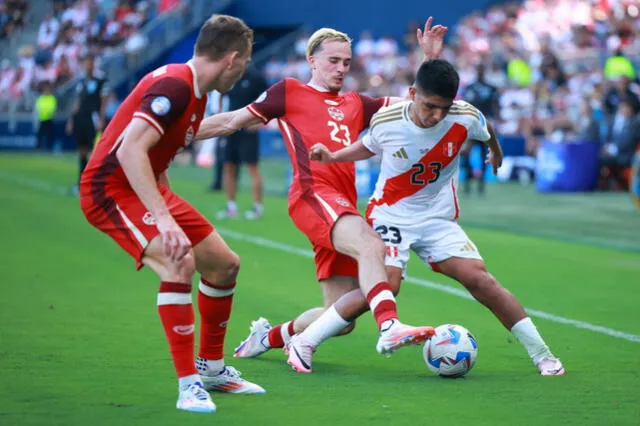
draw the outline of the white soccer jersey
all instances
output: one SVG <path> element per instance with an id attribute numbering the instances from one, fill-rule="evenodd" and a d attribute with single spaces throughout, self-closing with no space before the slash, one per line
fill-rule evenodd
<path id="1" fill-rule="evenodd" d="M 400 225 L 413 223 L 433 218 L 456 220 L 460 214 L 456 192 L 459 163 L 458 155 L 464 143 L 468 140 L 488 141 L 490 137 L 485 118 L 475 107 L 465 101 L 455 101 L 447 116 L 435 126 L 426 129 L 419 127 L 410 120 L 408 112 L 410 101 L 383 108 L 374 115 L 369 133 L 364 137 L 363 142 L 368 149 L 381 157 L 381 169 L 374 193 L 371 198 L 367 210 L 367 218 L 373 214 L 378 217 L 382 215 L 393 218 L 393 223 Z"/>

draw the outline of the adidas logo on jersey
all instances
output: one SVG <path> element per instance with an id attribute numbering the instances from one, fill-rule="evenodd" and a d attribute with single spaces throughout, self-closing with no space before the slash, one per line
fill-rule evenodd
<path id="1" fill-rule="evenodd" d="M 404 147 L 400 149 L 393 154 L 391 155 L 395 158 L 402 159 L 408 159 L 408 156 L 404 148 Z"/>

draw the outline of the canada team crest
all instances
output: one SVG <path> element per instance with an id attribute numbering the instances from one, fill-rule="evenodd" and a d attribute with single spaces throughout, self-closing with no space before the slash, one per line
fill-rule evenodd
<path id="1" fill-rule="evenodd" d="M 336 121 L 342 121 L 344 118 L 344 113 L 338 108 L 333 106 L 328 108 L 328 112 L 332 119 Z"/>

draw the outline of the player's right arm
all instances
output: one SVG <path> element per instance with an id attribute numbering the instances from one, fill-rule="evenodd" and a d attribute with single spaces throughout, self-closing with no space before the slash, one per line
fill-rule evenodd
<path id="1" fill-rule="evenodd" d="M 241 129 L 257 125 L 264 123 L 260 118 L 253 114 L 246 107 L 240 109 L 228 112 L 216 114 L 203 120 L 195 137 L 195 140 L 207 139 L 222 136 L 226 136 L 236 132 Z"/>
<path id="2" fill-rule="evenodd" d="M 190 241 L 171 215 L 167 206 L 158 188 L 149 157 L 149 150 L 160 141 L 161 135 L 150 123 L 140 118 L 134 118 L 128 128 L 122 144 L 116 152 L 116 156 L 125 174 L 129 183 L 142 202 L 155 218 L 163 243 L 165 254 L 174 262 L 183 258 L 189 251 L 191 247 Z"/>
<path id="3" fill-rule="evenodd" d="M 286 80 L 282 80 L 272 86 L 264 92 L 251 104 L 243 108 L 233 111 L 214 115 L 202 121 L 195 138 L 197 140 L 205 139 L 232 134 L 241 129 L 267 123 L 272 119 L 281 117 L 285 115 L 285 104 Z"/>

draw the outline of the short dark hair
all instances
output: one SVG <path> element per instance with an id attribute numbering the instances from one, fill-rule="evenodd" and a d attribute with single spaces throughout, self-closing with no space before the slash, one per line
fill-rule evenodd
<path id="1" fill-rule="evenodd" d="M 423 63 L 418 70 L 416 77 L 415 86 L 417 91 L 424 95 L 437 95 L 444 98 L 453 99 L 456 97 L 459 85 L 459 76 L 453 65 L 447 61 L 442 59 L 434 59 Z"/>
<path id="2" fill-rule="evenodd" d="M 227 15 L 213 15 L 204 23 L 200 30 L 195 46 L 195 54 L 198 56 L 205 56 L 214 61 L 220 59 L 228 52 L 237 51 L 243 55 L 248 52 L 253 42 L 253 31 L 241 19 Z"/>

